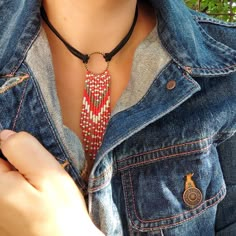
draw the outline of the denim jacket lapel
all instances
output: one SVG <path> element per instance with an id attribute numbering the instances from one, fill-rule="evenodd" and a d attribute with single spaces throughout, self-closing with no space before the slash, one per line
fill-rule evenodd
<path id="1" fill-rule="evenodd" d="M 192 79 L 190 75 L 180 68 L 177 64 L 172 61 L 167 65 L 154 81 L 149 90 L 142 100 L 132 107 L 113 116 L 108 125 L 104 138 L 103 144 L 98 153 L 97 160 L 94 167 L 99 163 L 103 156 L 113 149 L 118 145 L 148 125 L 164 116 L 173 110 L 189 98 L 198 91 L 200 90 L 200 86 L 196 81 Z"/>
<path id="2" fill-rule="evenodd" d="M 172 57 L 176 63 L 193 76 L 208 76 L 225 75 L 236 71 L 236 50 L 229 47 L 210 36 L 203 28 L 198 21 L 196 16 L 194 16 L 195 12 L 189 10 L 183 2 L 178 0 L 150 0 L 156 10 L 158 19 L 158 32 L 163 45 Z M 232 29 L 236 27 L 236 25 L 232 25 Z M 231 34 L 230 38 L 233 38 Z"/>

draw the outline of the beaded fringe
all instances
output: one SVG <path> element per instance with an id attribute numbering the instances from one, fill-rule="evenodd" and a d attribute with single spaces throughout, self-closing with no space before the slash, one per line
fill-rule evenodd
<path id="1" fill-rule="evenodd" d="M 96 156 L 97 152 L 101 145 L 107 124 L 109 120 L 111 115 L 110 98 L 110 81 L 111 77 L 107 69 L 103 73 L 99 74 L 95 74 L 89 71 L 87 71 L 85 82 L 85 87 L 83 97 L 83 101 L 81 117 L 80 124 L 82 130 L 84 146 L 86 156 L 91 159 L 94 160 Z"/>

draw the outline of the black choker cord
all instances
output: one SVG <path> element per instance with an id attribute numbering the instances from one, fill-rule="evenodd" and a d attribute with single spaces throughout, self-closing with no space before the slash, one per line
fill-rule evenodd
<path id="1" fill-rule="evenodd" d="M 58 32 L 50 22 L 47 16 L 45 9 L 42 6 L 41 8 L 41 15 L 42 17 L 45 22 L 56 36 L 61 40 L 71 53 L 83 61 L 83 63 L 87 64 L 89 60 L 89 54 L 84 54 L 80 52 L 69 44 Z M 136 9 L 134 19 L 130 29 L 128 33 L 112 51 L 108 53 L 104 53 L 103 56 L 106 62 L 110 62 L 113 57 L 113 56 L 117 54 L 128 41 L 130 38 L 132 34 L 136 24 L 138 16 L 138 7 L 136 7 Z"/>

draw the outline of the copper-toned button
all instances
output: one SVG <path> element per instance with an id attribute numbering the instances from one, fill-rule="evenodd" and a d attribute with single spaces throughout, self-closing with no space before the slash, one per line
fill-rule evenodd
<path id="1" fill-rule="evenodd" d="M 169 90 L 173 90 L 176 86 L 176 81 L 175 80 L 172 80 L 168 81 L 168 82 L 166 86 L 167 89 Z"/>
<path id="2" fill-rule="evenodd" d="M 186 205 L 192 208 L 198 206 L 202 201 L 202 195 L 201 191 L 197 188 L 193 188 L 195 187 L 191 188 L 190 188 L 184 191 L 183 198 L 184 201 Z"/>
<path id="3" fill-rule="evenodd" d="M 189 207 L 193 208 L 197 206 L 201 203 L 203 198 L 202 193 L 196 186 L 196 185 L 193 179 L 192 178 L 194 174 L 192 173 L 190 173 L 186 175 L 185 186 L 185 190 L 183 194 L 183 199 L 186 205 Z"/>

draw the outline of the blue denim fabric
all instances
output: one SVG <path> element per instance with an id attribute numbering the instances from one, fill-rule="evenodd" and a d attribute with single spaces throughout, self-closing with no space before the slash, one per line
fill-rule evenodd
<path id="1" fill-rule="evenodd" d="M 67 170 L 88 199 L 88 206 L 91 217 L 96 225 L 107 235 L 113 236 L 152 235 L 175 235 L 187 236 L 236 235 L 236 120 L 236 25 L 222 22 L 190 10 L 179 0 L 149 0 L 157 12 L 158 24 L 158 33 L 163 45 L 171 56 L 172 60 L 157 76 L 145 96 L 135 105 L 113 116 L 108 125 L 103 143 L 97 155 L 95 164 L 91 173 L 88 184 L 84 181 L 81 172 L 71 161 L 46 105 L 42 92 L 37 82 L 37 78 L 25 60 L 28 51 L 38 34 L 40 26 L 39 8 L 41 3 L 37 0 L 23 0 L 19 1 L 8 0 L 0 2 L 0 129 L 26 130 L 36 136 L 61 164 L 69 159 L 70 165 Z M 197 203 L 190 206 L 184 200 L 183 195 L 186 189 L 187 177 L 190 173 L 192 182 L 202 196 Z M 175 88 L 168 89 L 167 83 L 172 80 L 176 82 Z"/>

